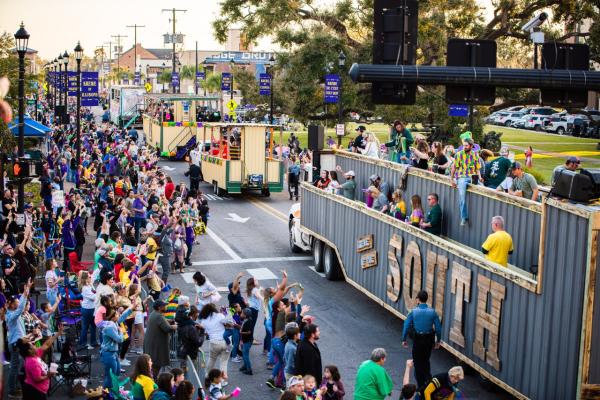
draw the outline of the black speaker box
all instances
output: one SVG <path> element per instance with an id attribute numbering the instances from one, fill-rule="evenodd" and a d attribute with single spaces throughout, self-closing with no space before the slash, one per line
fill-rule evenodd
<path id="1" fill-rule="evenodd" d="M 579 202 L 587 202 L 595 198 L 595 192 L 594 187 L 597 186 L 592 179 L 587 173 L 579 173 L 565 169 L 560 172 L 556 179 L 553 187 L 551 193 L 558 196 Z"/>
<path id="2" fill-rule="evenodd" d="M 496 68 L 497 64 L 497 49 L 496 42 L 491 40 L 482 40 L 450 38 L 447 43 L 447 66 L 468 66 Z M 450 104 L 465 104 L 490 105 L 495 102 L 496 94 L 495 87 L 480 87 L 458 86 L 446 85 L 446 102 Z"/>
<path id="3" fill-rule="evenodd" d="M 308 149 L 312 151 L 319 151 L 323 149 L 324 145 L 324 127 L 321 125 L 308 125 Z"/>

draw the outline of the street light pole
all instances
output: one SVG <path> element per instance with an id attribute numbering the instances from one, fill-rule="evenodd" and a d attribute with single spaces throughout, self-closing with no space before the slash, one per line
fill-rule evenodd
<path id="1" fill-rule="evenodd" d="M 63 54 L 64 74 L 64 91 L 63 89 L 64 97 L 64 113 L 65 121 L 62 123 L 65 124 L 69 122 L 68 111 L 68 76 L 68 72 L 69 55 L 66 50 Z"/>
<path id="2" fill-rule="evenodd" d="M 338 98 L 338 124 L 343 124 L 343 109 L 342 92 L 343 82 L 342 77 L 345 64 L 346 56 L 341 50 L 338 57 L 338 66 L 339 68 L 340 80 Z M 342 140 L 343 136 L 338 134 L 338 148 L 341 148 L 342 144 Z"/>
<path id="3" fill-rule="evenodd" d="M 24 156 L 24 96 L 25 90 L 24 86 L 25 72 L 25 62 L 24 58 L 27 51 L 28 41 L 30 36 L 24 27 L 22 22 L 19 30 L 14 34 L 19 60 L 18 100 L 18 134 L 18 158 L 22 159 Z M 24 183 L 20 177 L 18 177 L 18 212 L 22 214 L 24 206 Z M 1 176 L 0 179 L 4 180 Z"/>
<path id="4" fill-rule="evenodd" d="M 61 115 L 62 101 L 62 54 L 60 54 L 56 60 L 58 69 L 58 73 L 56 81 L 56 89 L 58 110 L 55 110 L 55 120 L 58 120 L 59 124 L 63 122 L 62 120 L 63 116 Z"/>
<path id="5" fill-rule="evenodd" d="M 83 55 L 83 49 L 80 44 L 80 42 L 78 42 L 74 50 L 75 57 L 77 65 L 77 88 L 76 123 L 76 152 L 77 168 L 76 175 L 79 170 L 79 168 L 81 161 L 81 121 L 80 117 L 81 99 L 81 62 Z M 75 178 L 76 182 L 76 187 L 79 188 L 80 180 L 77 174 Z"/>
<path id="6" fill-rule="evenodd" d="M 235 65 L 235 61 L 236 60 L 232 59 L 230 61 L 230 66 L 231 74 L 230 72 L 231 80 L 230 95 L 230 99 L 233 100 L 233 98 L 234 92 L 233 94 L 234 86 L 234 76 L 233 69 Z"/>
<path id="7" fill-rule="evenodd" d="M 273 90 L 274 86 L 273 83 L 274 77 L 274 73 L 275 59 L 273 55 L 270 56 L 269 63 L 270 68 L 269 72 L 270 94 L 270 124 L 273 125 L 274 121 L 274 95 Z"/>

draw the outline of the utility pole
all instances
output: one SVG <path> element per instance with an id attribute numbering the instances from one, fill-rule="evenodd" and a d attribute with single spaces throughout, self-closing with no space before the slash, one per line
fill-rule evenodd
<path id="1" fill-rule="evenodd" d="M 198 43 L 196 40 L 195 45 L 195 76 L 194 80 L 195 84 L 195 94 L 198 95 Z"/>
<path id="2" fill-rule="evenodd" d="M 117 67 L 117 78 L 119 85 L 120 83 L 120 65 L 121 45 L 121 39 L 127 37 L 127 35 L 122 35 L 118 34 L 120 35 L 111 35 L 112 38 L 116 38 L 117 42 L 117 62 L 118 66 Z"/>
<path id="3" fill-rule="evenodd" d="M 171 20 L 172 24 L 172 35 L 171 39 L 173 48 L 172 53 L 172 74 L 176 72 L 176 42 L 175 38 L 176 30 L 176 12 L 185 12 L 188 10 L 172 8 L 174 9 L 162 9 L 162 12 L 172 12 L 172 16 Z M 175 87 L 173 87 L 173 93 L 175 93 Z M 179 85 L 177 89 L 179 92 Z"/>
<path id="4" fill-rule="evenodd" d="M 133 28 L 134 30 L 134 73 L 137 72 L 137 29 L 140 28 L 145 28 L 145 26 L 141 25 L 133 24 L 135 25 L 129 25 L 125 27 L 129 28 Z"/>

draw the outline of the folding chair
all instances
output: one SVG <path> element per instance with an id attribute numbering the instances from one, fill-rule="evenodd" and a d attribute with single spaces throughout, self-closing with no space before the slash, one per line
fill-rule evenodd
<path id="1" fill-rule="evenodd" d="M 66 386 L 70 398 L 73 394 L 74 380 L 84 378 L 91 381 L 91 355 L 77 355 L 75 347 L 76 338 L 67 338 L 61 349 L 60 357 L 57 361 L 58 367 L 58 373 L 52 378 L 50 390 L 48 394 L 51 395 L 62 385 Z"/>

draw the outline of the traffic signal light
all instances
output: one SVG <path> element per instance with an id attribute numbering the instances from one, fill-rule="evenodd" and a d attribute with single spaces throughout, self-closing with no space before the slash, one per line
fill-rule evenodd
<path id="1" fill-rule="evenodd" d="M 374 25 L 373 64 L 410 65 L 414 65 L 416 61 L 416 52 L 418 31 L 418 0 L 375 0 L 374 7 Z M 416 85 L 411 84 L 380 82 L 373 82 L 372 87 L 372 101 L 376 104 L 414 104 L 416 99 Z"/>
<path id="2" fill-rule="evenodd" d="M 18 160 L 14 160 L 12 165 L 13 177 L 16 178 L 25 178 L 29 177 L 29 163 L 26 161 Z"/>

